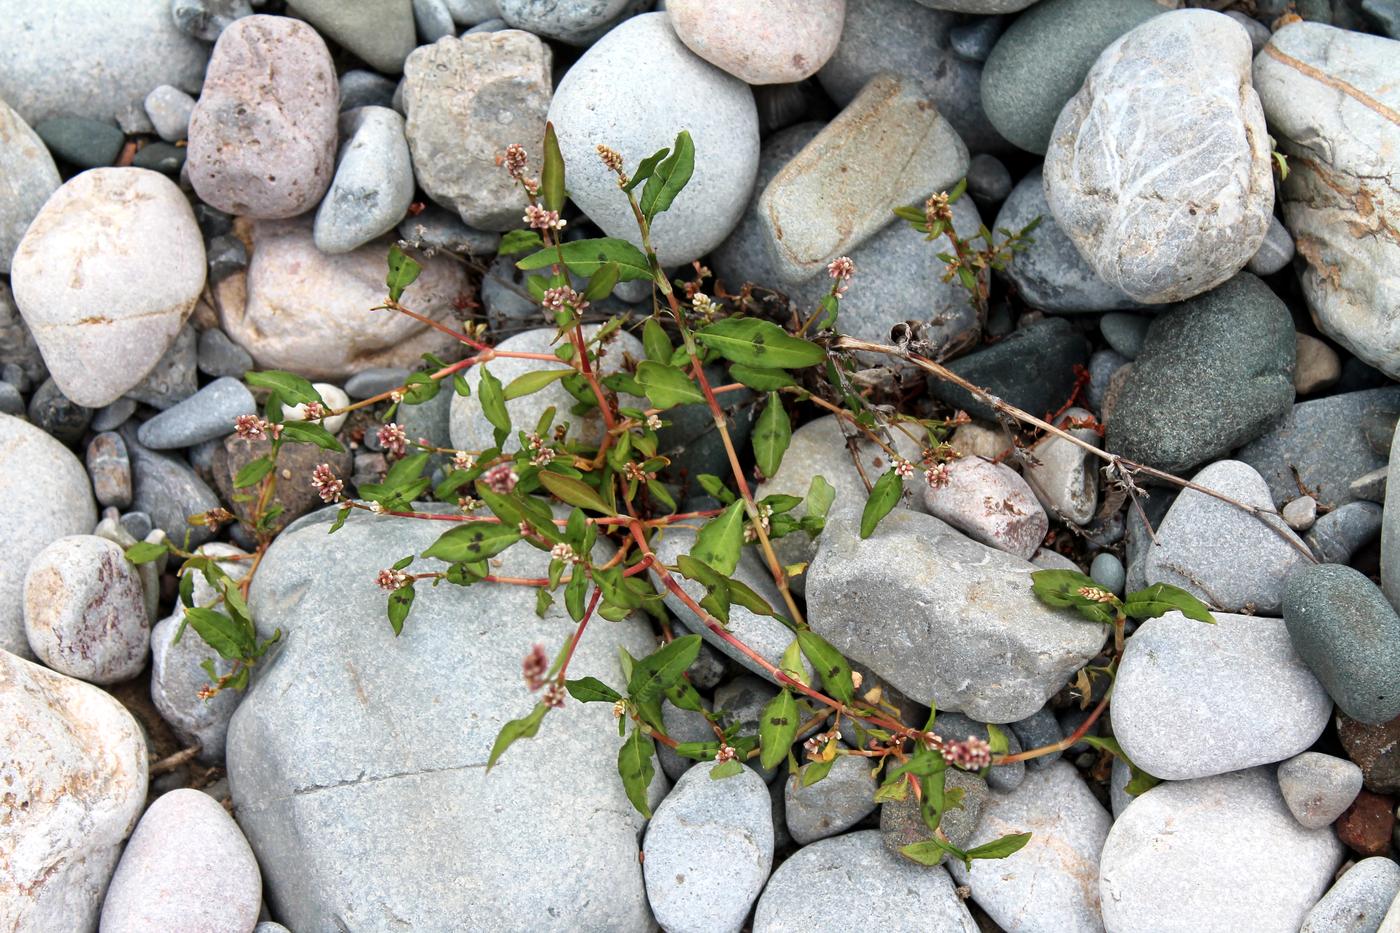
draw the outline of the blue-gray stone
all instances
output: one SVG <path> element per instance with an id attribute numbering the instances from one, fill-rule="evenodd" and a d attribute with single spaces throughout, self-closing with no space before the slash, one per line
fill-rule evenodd
<path id="1" fill-rule="evenodd" d="M 201 332 L 197 342 L 197 366 L 200 372 L 213 377 L 227 377 L 240 378 L 255 366 L 251 354 L 235 343 L 220 328 L 214 327 Z"/>
<path id="2" fill-rule="evenodd" d="M 877 805 L 874 796 L 879 787 L 866 758 L 839 754 L 827 776 L 817 783 L 803 787 L 800 773 L 784 777 L 785 793 L 784 813 L 788 830 L 795 841 L 802 845 L 845 832 L 873 812 Z"/>
<path id="3" fill-rule="evenodd" d="M 1088 406 L 1097 413 L 1101 411 L 1110 380 L 1121 367 L 1131 362 L 1115 350 L 1097 350 L 1091 357 L 1089 363 L 1090 382 L 1087 388 Z"/>
<path id="4" fill-rule="evenodd" d="M 1143 515 L 1131 503 L 1126 507 L 1125 530 L 1125 552 L 1127 571 L 1125 592 L 1132 593 L 1146 586 L 1145 571 L 1147 553 L 1153 542 L 1153 535 L 1165 517 L 1177 494 L 1166 488 L 1158 488 L 1138 495 L 1138 502 L 1151 525 L 1150 531 L 1143 521 Z"/>
<path id="5" fill-rule="evenodd" d="M 232 433 L 235 419 L 240 415 L 257 413 L 257 405 L 250 391 L 239 379 L 221 376 L 185 400 L 143 423 L 138 430 L 138 441 L 152 450 L 165 450 L 186 447 Z"/>
<path id="6" fill-rule="evenodd" d="M 981 209 L 989 209 L 1004 202 L 1012 190 L 1012 179 L 1009 171 L 1003 162 L 995 156 L 984 153 L 973 156 L 970 161 L 967 176 L 967 191 Z"/>
<path id="7" fill-rule="evenodd" d="M 1074 366 L 1085 366 L 1089 359 L 1089 342 L 1064 319 L 1046 318 L 1019 329 L 997 343 L 946 364 L 949 369 L 992 394 L 1037 416 L 1058 410 L 1067 400 L 1075 384 Z M 978 418 L 995 422 L 996 413 L 965 390 L 932 377 L 929 382 L 931 395 Z"/>
<path id="8" fill-rule="evenodd" d="M 1321 505 L 1334 507 L 1353 500 L 1349 485 L 1352 480 L 1387 464 L 1387 458 L 1373 450 L 1362 425 L 1367 413 L 1400 411 L 1400 387 L 1389 386 L 1298 403 L 1276 424 L 1238 452 L 1237 458 L 1255 467 L 1267 481 L 1276 504 L 1280 506 L 1299 495 L 1300 481 Z"/>
<path id="9" fill-rule="evenodd" d="M 28 414 L 31 422 L 63 443 L 72 446 L 80 440 L 87 429 L 92 417 L 93 410 L 79 405 L 67 398 L 52 379 L 48 379 L 36 390 L 29 403 Z"/>
<path id="10" fill-rule="evenodd" d="M 175 143 L 187 139 L 189 120 L 195 105 L 195 99 L 180 89 L 169 85 L 163 85 L 154 89 L 146 98 L 144 104 L 145 110 L 157 134 L 167 143 Z"/>
<path id="11" fill-rule="evenodd" d="M 8 382 L 0 382 L 0 412 L 11 415 L 22 415 L 25 411 L 25 403 L 19 389 L 14 385 Z"/>
<path id="12" fill-rule="evenodd" d="M 1269 228 L 1263 242 L 1256 253 L 1249 261 L 1246 267 L 1249 271 L 1257 275 L 1271 275 L 1284 269 L 1294 257 L 1295 245 L 1287 229 L 1276 216 L 1271 216 Z"/>
<path id="13" fill-rule="evenodd" d="M 485 20 L 465 30 L 462 34 L 463 36 L 471 34 L 482 33 L 496 32 L 507 29 L 512 28 L 504 19 L 498 17 Z"/>
<path id="14" fill-rule="evenodd" d="M 478 230 L 468 226 L 457 216 L 430 202 L 419 214 L 406 216 L 398 225 L 398 235 L 414 247 L 427 250 L 445 250 L 467 256 L 485 256 L 496 252 L 501 238 L 500 233 Z"/>
<path id="15" fill-rule="evenodd" d="M 345 382 L 344 389 L 351 399 L 362 400 L 396 389 L 405 384 L 410 372 L 406 369 L 387 367 L 377 367 L 358 371 Z"/>
<path id="16" fill-rule="evenodd" d="M 170 176 L 178 177 L 186 159 L 187 149 L 163 141 L 149 142 L 137 151 L 131 163 L 135 167 L 157 171 Z"/>
<path id="17" fill-rule="evenodd" d="M 1105 551 L 1095 556 L 1090 568 L 1090 576 L 1100 585 L 1112 592 L 1121 596 L 1125 593 L 1123 588 L 1126 581 L 1126 572 L 1121 561 L 1115 554 Z"/>
<path id="18" fill-rule="evenodd" d="M 1390 905 L 1400 890 L 1400 866 L 1390 857 L 1376 856 L 1361 860 L 1347 870 L 1308 913 L 1298 933 L 1374 933 L 1378 931 Z"/>
<path id="19" fill-rule="evenodd" d="M 998 16 L 975 17 L 971 22 L 951 28 L 949 32 L 949 46 L 956 55 L 968 61 L 980 63 L 985 62 L 990 54 L 1005 25 L 1005 20 Z"/>
<path id="20" fill-rule="evenodd" d="M 1296 650 L 1346 715 L 1364 724 L 1382 724 L 1400 715 L 1400 618 L 1381 592 L 1366 576 L 1351 568 L 1331 563 L 1302 568 L 1290 576 L 1285 585 L 1283 615 Z"/>
<path id="21" fill-rule="evenodd" d="M 253 10 L 249 0 L 173 0 L 172 13 L 176 26 L 188 35 L 206 42 L 215 42 L 224 29 L 239 18 L 253 15 Z"/>
<path id="22" fill-rule="evenodd" d="M 665 472 L 665 477 L 679 483 L 687 483 L 692 493 L 700 490 L 694 478 L 700 474 L 728 475 L 730 471 L 726 451 L 707 404 L 696 403 L 674 407 L 663 414 L 663 420 L 670 422 L 658 432 L 658 454 L 671 458 L 672 462 Z M 726 416 L 727 430 L 737 451 L 747 447 L 756 414 L 754 393 L 746 388 L 716 396 Z M 708 367 L 705 374 L 714 386 L 722 383 L 723 371 L 718 367 Z"/>
<path id="23" fill-rule="evenodd" d="M 420 43 L 430 43 L 449 35 L 456 35 L 456 26 L 445 0 L 413 0 L 412 5 L 415 23 Z"/>
<path id="24" fill-rule="evenodd" d="M 339 122 L 340 135 L 345 141 L 341 147 L 334 177 L 317 210 L 313 230 L 314 245 L 323 253 L 334 254 L 350 252 L 394 228 L 406 214 L 413 199 L 415 187 L 413 167 L 404 131 L 404 118 L 393 109 L 368 106 L 342 113 Z"/>
<path id="25" fill-rule="evenodd" d="M 373 71 L 365 69 L 351 69 L 339 77 L 340 109 L 343 112 L 366 106 L 376 106 L 392 108 L 395 91 L 397 86 L 395 82 Z"/>
<path id="26" fill-rule="evenodd" d="M 193 395 L 197 390 L 197 336 L 193 327 L 187 323 L 181 330 L 166 352 L 142 381 L 125 393 L 127 397 L 164 410 Z"/>
<path id="27" fill-rule="evenodd" d="M 189 524 L 189 518 L 220 506 L 218 498 L 205 482 L 182 459 L 151 450 L 139 443 L 136 428 L 129 422 L 120 429 L 132 465 L 133 479 L 132 509 L 148 514 L 156 528 L 161 529 L 175 543 L 183 547 L 187 534 L 190 547 L 205 543 L 212 535 L 206 526 Z"/>
<path id="28" fill-rule="evenodd" d="M 1384 516 L 1382 507 L 1373 501 L 1352 501 L 1320 516 L 1304 539 L 1322 563 L 1348 564 L 1358 551 L 1381 536 Z"/>
<path id="29" fill-rule="evenodd" d="M 125 134 L 117 126 L 101 120 L 71 116 L 56 116 L 36 123 L 33 128 L 55 157 L 82 168 L 109 166 L 114 163 L 125 142 Z"/>
<path id="30" fill-rule="evenodd" d="M 961 713 L 941 710 L 937 713 L 932 731 L 945 741 L 964 741 L 972 736 L 988 741 L 989 733 L 986 724 L 978 722 Z M 1013 790 L 1025 779 L 1026 762 L 1015 762 L 991 768 L 986 778 L 991 789 L 1005 792 Z M 1004 726 L 1000 728 L 1008 740 L 1009 752 L 1013 754 L 1023 750 L 1022 743 L 1014 729 Z"/>
<path id="31" fill-rule="evenodd" d="M 624 20 L 651 7 L 651 0 L 497 0 L 497 7 L 501 16 L 510 27 L 530 31 L 543 38 L 554 39 L 569 45 L 584 46 L 590 45 Z"/>
<path id="32" fill-rule="evenodd" d="M 1047 705 L 1028 718 L 1009 724 L 1010 729 L 1023 749 L 1028 750 L 1044 747 L 1061 741 L 1064 737 L 1054 711 Z M 1026 768 L 1031 771 L 1041 770 L 1062 757 L 1063 752 L 1058 751 L 1024 761 Z"/>
<path id="33" fill-rule="evenodd" d="M 1288 309 L 1261 280 L 1249 273 L 1239 273 L 1220 287 L 1170 308 L 1153 319 L 1143 346 L 1125 382 L 1107 426 L 1106 448 L 1113 453 L 1173 473 L 1182 474 L 1264 434 L 1272 423 L 1286 414 L 1294 399 L 1295 334 Z"/>
<path id="34" fill-rule="evenodd" d="M 1129 360 L 1134 360 L 1140 352 L 1152 318 L 1147 316 L 1118 312 L 1104 314 L 1100 321 L 1100 331 L 1111 348 Z"/>
<path id="35" fill-rule="evenodd" d="M 129 511 L 122 514 L 119 519 L 121 527 L 133 538 L 139 541 L 144 539 L 151 533 L 153 526 L 149 515 L 140 511 Z"/>

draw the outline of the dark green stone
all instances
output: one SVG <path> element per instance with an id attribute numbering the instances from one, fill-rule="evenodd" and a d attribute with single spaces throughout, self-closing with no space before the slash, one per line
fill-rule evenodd
<path id="1" fill-rule="evenodd" d="M 1046 318 L 1014 332 L 1000 342 L 946 364 L 952 371 L 1003 400 L 1038 417 L 1056 411 L 1068 400 L 1075 384 L 1075 366 L 1088 366 L 1090 343 L 1062 318 Z M 935 397 L 978 418 L 995 421 L 995 412 L 965 390 L 939 379 L 930 379 L 930 393 Z"/>
<path id="2" fill-rule="evenodd" d="M 116 161 L 125 142 L 125 135 L 115 125 L 98 120 L 80 117 L 60 116 L 41 121 L 32 127 L 55 157 L 78 167 L 87 168 L 110 166 Z"/>
<path id="3" fill-rule="evenodd" d="M 136 167 L 158 171 L 171 176 L 178 176 L 186 157 L 186 149 L 166 142 L 152 142 L 141 148 L 135 155 L 132 164 Z"/>

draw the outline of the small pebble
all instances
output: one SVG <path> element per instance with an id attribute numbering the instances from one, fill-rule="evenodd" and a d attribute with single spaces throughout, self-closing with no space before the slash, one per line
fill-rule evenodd
<path id="1" fill-rule="evenodd" d="M 250 391 L 240 380 L 230 377 L 221 377 L 178 404 L 168 409 L 140 426 L 137 437 L 143 445 L 153 450 L 166 450 L 186 447 L 232 433 L 235 419 L 241 415 L 257 413 L 257 405 Z"/>
<path id="2" fill-rule="evenodd" d="M 174 0 L 172 10 L 175 23 L 180 30 L 198 39 L 211 43 L 216 41 L 225 28 L 232 24 L 235 19 L 252 15 L 253 9 L 248 0 Z"/>
<path id="3" fill-rule="evenodd" d="M 88 444 L 86 455 L 86 465 L 93 482 L 96 497 L 99 505 L 124 508 L 130 505 L 132 496 L 132 482 L 130 464 L 125 444 L 120 435 L 113 432 L 105 432 L 96 435 Z"/>
<path id="4" fill-rule="evenodd" d="M 1108 552 L 1100 552 L 1093 560 L 1090 569 L 1090 576 L 1100 585 L 1111 592 L 1120 596 L 1124 595 L 1124 588 L 1126 580 L 1126 571 L 1121 561 L 1115 554 Z"/>
<path id="5" fill-rule="evenodd" d="M 1317 501 L 1311 496 L 1301 496 L 1286 504 L 1282 509 L 1281 513 L 1286 523 L 1296 531 L 1306 531 L 1312 528 L 1317 519 Z"/>
<path id="6" fill-rule="evenodd" d="M 1246 268 L 1257 275 L 1264 276 L 1279 272 L 1287 266 L 1294 256 L 1295 244 L 1288 231 L 1276 216 L 1270 218 L 1270 224 L 1264 240 L 1256 253 L 1248 262 Z"/>
<path id="7" fill-rule="evenodd" d="M 30 400 L 28 411 L 30 421 L 66 445 L 73 446 L 80 440 L 91 422 L 93 410 L 79 405 L 67 398 L 52 379 L 47 379 L 39 388 Z"/>
<path id="8" fill-rule="evenodd" d="M 1385 499 L 1389 466 L 1376 469 L 1352 480 L 1348 488 L 1350 493 L 1355 499 L 1376 503 L 1383 503 Z"/>
<path id="9" fill-rule="evenodd" d="M 23 415 L 25 411 L 25 404 L 19 388 L 7 381 L 0 381 L 0 412 L 11 415 Z"/>
<path id="10" fill-rule="evenodd" d="M 120 128 L 106 122 L 84 117 L 60 116 L 37 122 L 33 128 L 55 157 L 82 168 L 93 168 L 113 165 L 127 139 Z"/>
<path id="11" fill-rule="evenodd" d="M 175 143 L 187 138 L 189 119 L 195 105 L 195 99 L 181 90 L 169 85 L 161 85 L 150 92 L 145 98 L 145 109 L 158 135 L 168 143 Z"/>
<path id="12" fill-rule="evenodd" d="M 1363 776 L 1362 769 L 1351 761 L 1322 753 L 1306 751 L 1280 764 L 1278 770 L 1278 783 L 1287 806 L 1301 825 L 1309 829 L 1317 829 L 1330 825 L 1350 806 L 1362 788 Z"/>
<path id="13" fill-rule="evenodd" d="M 346 392 L 339 387 L 329 383 L 313 383 L 313 387 L 320 395 L 327 410 L 331 410 L 344 408 L 350 404 L 350 398 Z M 326 418 L 320 423 L 329 432 L 335 435 L 345 423 L 348 414 L 338 414 Z M 305 421 L 305 406 L 300 404 L 292 407 L 282 406 L 282 414 L 286 421 Z"/>
<path id="14" fill-rule="evenodd" d="M 1012 187 L 1012 178 L 1006 166 L 995 156 L 987 154 L 978 154 L 970 160 L 967 176 L 967 191 L 981 209 L 990 211 L 1003 202 L 1010 194 Z"/>
<path id="15" fill-rule="evenodd" d="M 959 58 L 977 63 L 986 61 L 1002 31 L 1004 24 L 1004 18 L 997 16 L 976 17 L 972 22 L 951 28 L 948 33 L 948 45 Z"/>
<path id="16" fill-rule="evenodd" d="M 340 103 L 340 111 L 344 112 L 365 106 L 392 107 L 396 83 L 375 72 L 363 69 L 354 69 L 345 72 L 339 79 Z"/>
<path id="17" fill-rule="evenodd" d="M 179 176 L 186 157 L 186 149 L 161 141 L 148 143 L 137 151 L 131 164 L 135 167 L 157 171 L 170 176 Z"/>
<path id="18" fill-rule="evenodd" d="M 1363 859 L 1344 871 L 1324 897 L 1310 910 L 1299 929 L 1299 933 L 1376 933 L 1389 905 L 1400 891 L 1400 866 L 1391 858 L 1373 857 Z"/>
<path id="19" fill-rule="evenodd" d="M 1141 350 L 1152 319 L 1146 316 L 1121 312 L 1109 312 L 1100 319 L 1100 331 L 1111 348 L 1130 361 L 1135 359 Z"/>
<path id="20" fill-rule="evenodd" d="M 150 516 L 140 511 L 132 511 L 121 514 L 120 523 L 123 529 L 132 537 L 137 540 L 144 540 L 151 532 L 153 527 Z"/>
<path id="21" fill-rule="evenodd" d="M 1341 365 L 1337 353 L 1325 342 L 1309 335 L 1297 333 L 1296 366 L 1294 376 L 1295 389 L 1298 395 L 1310 395 L 1330 388 L 1337 383 L 1341 375 Z"/>
<path id="22" fill-rule="evenodd" d="M 213 377 L 230 377 L 240 380 L 246 372 L 254 368 L 254 362 L 250 354 L 234 342 L 219 328 L 210 328 L 200 333 L 197 344 L 197 366 L 200 372 Z"/>
<path id="23" fill-rule="evenodd" d="M 102 408 L 96 409 L 90 426 L 93 431 L 101 432 L 114 430 L 130 419 L 137 409 L 137 402 L 131 398 L 123 397 Z"/>
<path id="24" fill-rule="evenodd" d="M 380 367 L 362 370 L 349 377 L 345 382 L 344 391 L 352 400 L 363 400 L 396 389 L 404 384 L 411 372 L 407 369 Z"/>

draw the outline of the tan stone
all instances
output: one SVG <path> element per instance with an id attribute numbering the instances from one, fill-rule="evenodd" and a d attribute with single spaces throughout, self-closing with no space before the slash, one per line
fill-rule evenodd
<path id="1" fill-rule="evenodd" d="M 1300 333 L 1295 336 L 1297 342 L 1294 381 L 1295 389 L 1298 395 L 1308 395 L 1329 388 L 1339 380 L 1341 373 L 1340 361 L 1336 352 L 1324 342 L 1312 336 Z"/>

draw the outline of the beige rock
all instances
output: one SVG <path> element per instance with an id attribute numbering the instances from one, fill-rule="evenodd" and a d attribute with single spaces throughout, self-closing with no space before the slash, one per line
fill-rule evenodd
<path id="1" fill-rule="evenodd" d="M 134 717 L 104 691 L 0 651 L 0 748 L 5 749 L 0 769 L 4 781 L 3 828 L 0 837 L 0 915 L 9 931 L 79 931 L 96 929 L 101 903 L 125 839 L 134 827 L 145 803 L 148 780 L 146 742 Z"/>
<path id="2" fill-rule="evenodd" d="M 1030 453 L 1032 459 L 1024 468 L 1025 478 L 1039 500 L 1048 510 L 1062 518 L 1079 525 L 1086 525 L 1093 519 L 1098 503 L 1100 461 L 1082 447 L 1056 435 L 1047 435 L 1033 446 Z M 1084 409 L 1070 407 L 1056 424 L 1080 440 L 1099 446 L 1103 443 L 1101 435 L 1092 428 L 1073 428 L 1067 423 L 1071 420 L 1092 420 L 1092 413 Z"/>
<path id="3" fill-rule="evenodd" d="M 720 68 L 752 85 L 794 83 L 814 75 L 834 53 L 841 34 L 840 26 L 845 16 L 845 0 L 741 0 L 721 4 L 708 0 L 672 0 L 665 6 L 676 34 L 691 51 Z"/>
<path id="4" fill-rule="evenodd" d="M 936 485 L 928 484 L 924 491 L 924 506 L 929 513 L 957 528 L 974 540 L 1028 560 L 1041 544 L 1048 530 L 1048 517 L 1025 480 L 1009 466 L 976 457 L 964 457 L 945 464 L 945 479 Z"/>
<path id="5" fill-rule="evenodd" d="M 1298 395 L 1308 395 L 1329 388 L 1339 380 L 1341 373 L 1340 361 L 1336 352 L 1324 342 L 1312 336 L 1300 333 L 1296 337 L 1297 342 L 1294 381 L 1295 389 Z"/>
<path id="6" fill-rule="evenodd" d="M 1006 437 L 1000 430 L 975 422 L 959 426 L 954 432 L 949 442 L 951 447 L 962 455 L 980 457 L 990 460 L 995 459 L 1008 448 Z"/>
<path id="7" fill-rule="evenodd" d="M 451 338 L 400 313 L 372 310 L 385 300 L 386 255 L 392 240 L 381 239 L 346 254 L 322 255 L 314 246 L 309 216 L 288 221 L 259 221 L 252 228 L 253 247 L 246 283 L 246 300 L 239 304 L 237 276 L 221 281 L 217 295 L 224 331 L 251 354 L 260 368 L 290 369 L 313 379 L 341 380 L 362 369 L 377 367 L 418 367 L 424 351 L 451 357 L 460 345 Z M 418 313 L 452 326 L 454 302 L 468 285 L 462 265 L 440 257 L 424 260 L 422 274 L 403 294 L 402 304 Z"/>

